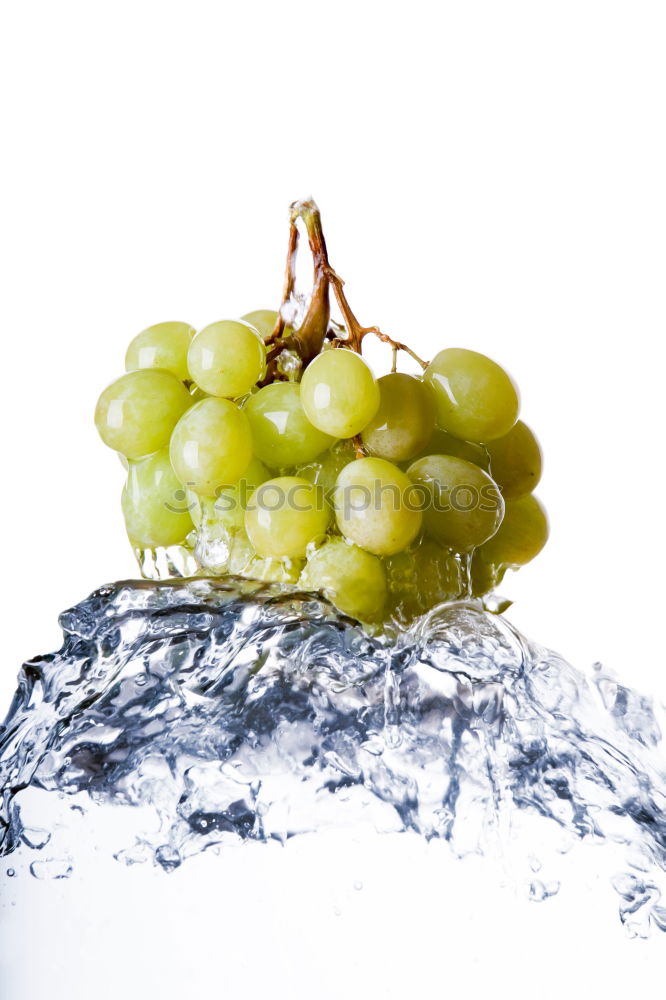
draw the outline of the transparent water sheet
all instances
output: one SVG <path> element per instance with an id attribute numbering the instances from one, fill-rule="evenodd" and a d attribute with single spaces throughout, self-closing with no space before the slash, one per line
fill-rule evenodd
<path id="1" fill-rule="evenodd" d="M 666 909 L 660 905 L 662 873 L 666 867 L 666 763 L 661 753 L 661 728 L 651 701 L 625 687 L 598 667 L 589 678 L 556 655 L 524 639 L 507 621 L 472 602 L 444 604 L 408 627 L 373 636 L 318 597 L 239 579 L 156 582 L 128 581 L 104 587 L 60 617 L 65 639 L 61 650 L 25 663 L 14 700 L 0 733 L 0 850 L 7 858 L 8 876 L 22 857 L 35 879 L 67 879 L 77 867 L 67 832 L 74 818 L 83 823 L 98 804 L 123 808 L 123 832 L 109 850 L 124 865 L 144 863 L 172 872 L 194 855 L 244 841 L 284 842 L 299 834 L 361 827 L 392 834 L 406 832 L 447 842 L 455 855 L 500 855 L 524 879 L 532 901 L 546 900 L 560 890 L 559 860 L 583 843 L 620 847 L 624 860 L 613 877 L 622 921 L 631 935 L 646 936 L 652 927 L 666 929 Z"/>

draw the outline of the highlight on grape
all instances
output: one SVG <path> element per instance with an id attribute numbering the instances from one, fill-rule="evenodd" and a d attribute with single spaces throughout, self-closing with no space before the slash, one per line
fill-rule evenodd
<path id="1" fill-rule="evenodd" d="M 445 347 L 426 363 L 403 341 L 357 322 L 338 275 L 330 265 L 318 208 L 311 200 L 292 204 L 283 295 L 279 310 L 260 309 L 197 329 L 184 322 L 160 322 L 135 336 L 125 356 L 126 372 L 101 393 L 94 419 L 103 442 L 119 453 L 128 472 L 121 503 L 127 532 L 145 576 L 236 576 L 319 592 L 344 612 L 366 623 L 407 622 L 445 600 L 488 596 L 510 569 L 517 569 L 535 558 L 548 540 L 546 511 L 533 493 L 541 478 L 542 454 L 534 433 L 519 417 L 521 400 L 512 378 L 493 360 L 468 348 Z M 310 297 L 295 294 L 295 263 L 303 225 L 315 267 Z M 366 335 L 385 343 L 391 370 L 377 378 L 361 353 Z M 397 371 L 399 357 L 418 369 L 416 375 Z M 331 292 L 342 321 L 330 318 Z"/>

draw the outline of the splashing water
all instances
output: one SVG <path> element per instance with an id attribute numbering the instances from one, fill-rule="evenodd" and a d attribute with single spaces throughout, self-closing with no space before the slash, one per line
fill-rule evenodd
<path id="1" fill-rule="evenodd" d="M 131 581 L 104 588 L 61 616 L 65 639 L 60 651 L 25 663 L 11 709 L 0 731 L 0 854 L 28 853 L 35 878 L 69 878 L 76 863 L 66 851 L 66 825 L 53 819 L 54 800 L 85 815 L 89 804 L 122 805 L 134 821 L 126 842 L 115 845 L 114 855 L 125 864 L 150 861 L 169 872 L 192 855 L 239 840 L 281 841 L 303 832 L 367 824 L 382 832 L 406 831 L 448 841 L 456 855 L 499 853 L 529 870 L 528 895 L 537 902 L 558 893 L 559 879 L 542 877 L 542 868 L 581 842 L 620 845 L 626 862 L 612 882 L 620 897 L 620 917 L 632 935 L 647 936 L 652 925 L 666 930 L 666 908 L 660 906 L 659 876 L 666 870 L 666 765 L 658 750 L 662 733 L 649 700 L 624 687 L 598 668 L 589 680 L 556 655 L 527 642 L 506 621 L 471 602 L 442 605 L 407 629 L 373 636 L 319 598 L 238 579 L 152 583 Z"/>

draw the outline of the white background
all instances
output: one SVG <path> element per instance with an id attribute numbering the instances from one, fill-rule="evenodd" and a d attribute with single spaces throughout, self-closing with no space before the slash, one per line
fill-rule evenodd
<path id="1" fill-rule="evenodd" d="M 665 568 L 664 413 L 666 218 L 666 12 L 661 2 L 372 2 L 301 3 L 41 2 L 4 4 L 0 44 L 2 212 L 0 254 L 3 379 L 2 404 L 3 647 L 0 694 L 6 705 L 21 660 L 59 645 L 58 613 L 104 582 L 137 574 L 119 512 L 122 466 L 97 438 L 91 417 L 99 390 L 122 371 L 126 343 L 143 327 L 168 318 L 199 325 L 279 302 L 289 201 L 312 194 L 321 206 L 332 263 L 345 279 L 356 314 L 430 356 L 444 346 L 465 346 L 489 353 L 508 368 L 522 387 L 523 415 L 541 437 L 547 464 L 539 494 L 551 512 L 552 538 L 542 556 L 502 588 L 516 603 L 508 616 L 530 635 L 584 666 L 599 658 L 630 683 L 665 697 L 662 625 Z"/>

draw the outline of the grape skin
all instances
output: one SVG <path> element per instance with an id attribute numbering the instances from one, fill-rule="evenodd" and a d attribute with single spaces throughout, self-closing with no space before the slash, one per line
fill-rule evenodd
<path id="1" fill-rule="evenodd" d="M 187 362 L 188 351 L 196 330 L 188 324 L 180 322 L 163 322 L 151 326 L 139 333 L 131 342 L 127 350 L 125 360 L 126 371 L 149 368 L 157 368 L 169 371 L 183 382 L 190 378 Z"/>
<path id="2" fill-rule="evenodd" d="M 505 499 L 516 499 L 533 491 L 540 481 L 542 468 L 542 455 L 540 446 L 534 434 L 524 422 L 519 420 L 508 434 L 488 443 L 487 447 L 490 458 L 491 474 L 502 490 Z"/>
<path id="3" fill-rule="evenodd" d="M 484 445 L 456 438 L 446 432 L 436 428 L 426 446 L 419 454 L 415 455 L 413 460 L 435 454 L 449 455 L 463 459 L 476 465 L 490 473 L 490 460 L 488 450 Z"/>
<path id="4" fill-rule="evenodd" d="M 470 551 L 492 537 L 498 529 L 504 513 L 504 502 L 496 483 L 479 467 L 469 462 L 452 456 L 432 455 L 416 461 L 409 468 L 407 473 L 411 481 L 425 490 L 430 500 L 424 512 L 424 524 L 427 533 L 441 543 L 460 553 Z"/>
<path id="5" fill-rule="evenodd" d="M 507 434 L 518 418 L 519 400 L 517 391 L 508 374 L 491 359 L 477 352 L 458 348 L 449 348 L 438 353 L 425 372 L 425 379 L 433 388 L 438 412 L 437 421 L 439 428 L 464 440 L 483 443 Z"/>
<path id="6" fill-rule="evenodd" d="M 407 547 L 418 534 L 422 523 L 422 515 L 419 509 L 411 509 L 408 502 L 411 483 L 407 476 L 398 467 L 384 459 L 368 457 L 347 464 L 338 477 L 334 494 L 334 503 L 338 527 L 343 535 L 358 546 L 375 555 L 392 555 Z"/>
<path id="7" fill-rule="evenodd" d="M 536 497 L 532 494 L 519 498 L 506 501 L 505 517 L 495 536 L 478 549 L 477 554 L 486 564 L 507 567 L 518 567 L 526 564 L 536 557 L 546 544 L 549 533 L 548 518 L 544 507 Z"/>
<path id="8" fill-rule="evenodd" d="M 250 498 L 245 515 L 245 530 L 258 555 L 262 557 L 291 558 L 304 558 L 309 544 L 326 533 L 332 513 L 319 488 L 299 477 L 285 476 L 267 480 Z"/>
<path id="9" fill-rule="evenodd" d="M 196 493 L 214 497 L 220 489 L 238 481 L 248 467 L 252 457 L 252 441 L 250 428 L 246 416 L 235 404 L 225 399 L 211 397 L 194 404 L 180 420 L 173 431 L 170 443 L 170 457 L 175 472 L 182 483 Z"/>
<path id="10" fill-rule="evenodd" d="M 305 414 L 301 401 L 301 388 L 298 383 L 276 382 L 266 386 L 248 398 L 243 408 L 251 427 L 255 453 L 268 467 L 280 469 L 309 462 L 331 447 L 335 439 L 314 427 Z"/>
<path id="11" fill-rule="evenodd" d="M 392 612 L 398 620 L 407 621 L 444 601 L 457 598 L 461 595 L 463 585 L 460 565 L 452 553 L 433 539 L 424 536 L 417 545 L 386 560 L 387 574 Z"/>
<path id="12" fill-rule="evenodd" d="M 470 583 L 472 596 L 477 597 L 482 597 L 491 592 L 501 583 L 506 571 L 507 567 L 488 564 L 480 554 L 480 548 L 474 552 L 471 564 Z"/>
<path id="13" fill-rule="evenodd" d="M 333 538 L 311 554 L 298 584 L 304 589 L 321 592 L 343 612 L 363 621 L 370 622 L 378 620 L 382 616 L 387 594 L 386 577 L 381 560 L 360 548 L 341 539 Z"/>
<path id="14" fill-rule="evenodd" d="M 277 311 L 261 309 L 244 314 L 241 319 L 256 329 L 260 336 L 265 339 L 271 335 L 276 325 L 278 317 Z"/>
<path id="15" fill-rule="evenodd" d="M 191 404 L 191 396 L 183 384 L 170 372 L 158 369 L 142 369 L 127 373 L 116 380 L 101 393 L 96 407 L 95 421 L 99 434 L 106 445 L 131 459 L 139 459 L 155 452 L 167 445 L 172 431 L 178 420 Z"/>
<path id="16" fill-rule="evenodd" d="M 341 348 L 333 350 L 325 350 L 312 361 L 303 374 L 301 385 L 301 401 L 307 417 L 316 428 L 335 438 L 349 438 L 361 432 L 375 415 L 380 403 L 379 388 L 372 372 L 361 356 L 347 349 Z"/>
<path id="17" fill-rule="evenodd" d="M 211 395 L 231 399 L 237 399 L 249 393 L 257 382 L 263 378 L 266 368 L 266 350 L 262 339 L 255 328 L 242 321 L 224 320 L 209 325 L 197 333 L 189 347 L 187 363 L 191 377 L 198 386 Z"/>
<path id="18" fill-rule="evenodd" d="M 362 435 L 363 443 L 371 454 L 396 462 L 404 461 L 417 455 L 431 437 L 435 426 L 435 403 L 430 386 L 410 375 L 399 373 L 391 373 L 379 378 L 380 403 L 377 412 L 364 429 Z"/>
<path id="19" fill-rule="evenodd" d="M 135 546 L 143 548 L 180 544 L 192 529 L 193 524 L 189 509 L 190 505 L 180 482 L 173 471 L 167 449 L 163 449 L 153 455 L 141 460 L 129 462 L 127 482 L 123 490 L 121 502 L 128 536 Z"/>

